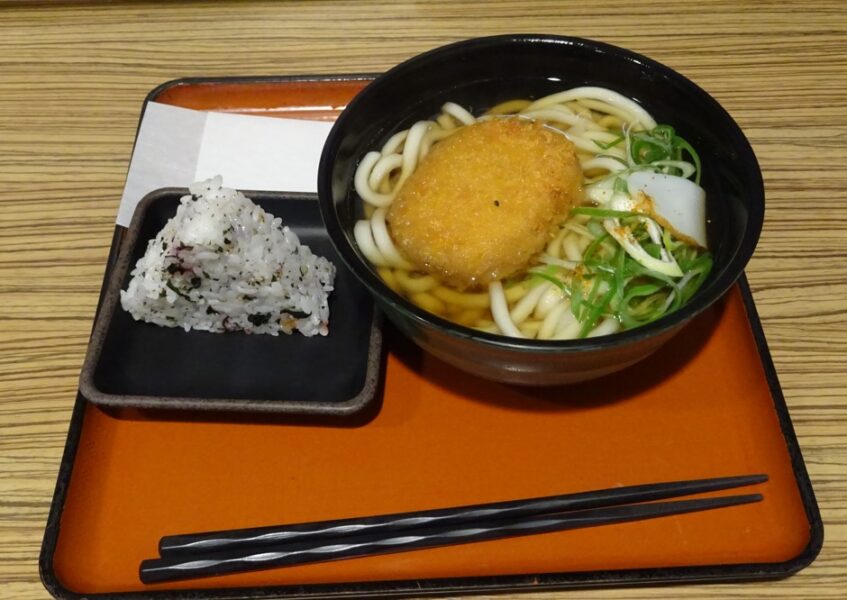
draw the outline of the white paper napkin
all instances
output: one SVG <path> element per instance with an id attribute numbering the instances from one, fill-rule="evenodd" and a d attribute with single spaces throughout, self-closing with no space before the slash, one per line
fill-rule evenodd
<path id="1" fill-rule="evenodd" d="M 162 187 L 185 187 L 195 181 L 222 174 L 225 186 L 244 189 L 303 192 L 316 192 L 318 164 L 322 148 L 333 123 L 328 122 L 198 111 L 152 102 L 147 105 L 138 134 L 117 218 L 117 225 L 128 226 L 137 203 L 149 192 Z"/>

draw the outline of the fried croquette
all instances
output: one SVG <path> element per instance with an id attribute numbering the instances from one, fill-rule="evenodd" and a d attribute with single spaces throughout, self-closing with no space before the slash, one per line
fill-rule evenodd
<path id="1" fill-rule="evenodd" d="M 582 201 L 582 173 L 573 144 L 563 135 L 534 122 L 516 118 L 497 118 L 466 126 L 434 146 L 402 186 L 387 215 L 392 238 L 405 256 L 420 270 L 437 276 L 460 290 L 479 288 L 519 272 L 542 250 L 570 209 Z"/>

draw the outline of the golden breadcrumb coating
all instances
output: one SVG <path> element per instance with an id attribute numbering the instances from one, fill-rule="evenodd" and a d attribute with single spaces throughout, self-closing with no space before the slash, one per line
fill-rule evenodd
<path id="1" fill-rule="evenodd" d="M 582 173 L 573 145 L 566 137 L 535 122 L 516 118 L 497 118 L 466 126 L 436 145 L 402 186 L 387 215 L 391 235 L 401 252 L 422 271 L 434 274 L 459 289 L 479 287 L 521 271 L 542 250 L 570 209 L 582 201 Z"/>

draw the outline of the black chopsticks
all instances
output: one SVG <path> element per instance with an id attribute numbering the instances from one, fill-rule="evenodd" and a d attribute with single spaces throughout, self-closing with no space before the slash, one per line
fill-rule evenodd
<path id="1" fill-rule="evenodd" d="M 152 583 L 242 571 L 402 551 L 639 520 L 712 509 L 760 501 L 763 496 L 754 494 L 643 504 L 634 504 L 761 483 L 767 480 L 767 475 L 750 475 L 622 487 L 572 494 L 368 517 L 205 533 L 165 536 L 160 541 L 160 558 L 142 561 L 140 572 L 141 581 Z"/>

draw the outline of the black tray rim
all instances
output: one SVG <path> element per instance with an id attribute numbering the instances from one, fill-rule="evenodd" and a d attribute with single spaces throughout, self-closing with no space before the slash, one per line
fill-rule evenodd
<path id="1" fill-rule="evenodd" d="M 81 594 L 65 587 L 55 573 L 53 559 L 59 534 L 60 522 L 83 425 L 86 401 L 78 391 L 39 556 L 39 571 L 42 582 L 49 593 L 59 600 L 206 600 L 238 600 L 274 598 L 307 599 L 330 597 L 358 598 L 439 596 L 511 592 L 533 592 L 572 589 L 657 586 L 675 584 L 737 582 L 781 579 L 797 573 L 816 559 L 823 545 L 824 528 L 818 505 L 746 276 L 742 274 L 737 282 L 778 418 L 810 528 L 809 542 L 798 555 L 785 561 L 769 563 L 754 563 L 553 573 L 330 584 L 167 590 Z M 139 128 L 147 105 L 165 90 L 178 86 L 206 84 L 238 84 L 349 81 L 368 81 L 377 74 L 317 75 L 210 77 L 190 77 L 174 79 L 157 86 L 145 98 L 139 120 Z M 99 311 L 108 277 L 116 259 L 125 228 L 116 226 L 101 289 Z"/>

